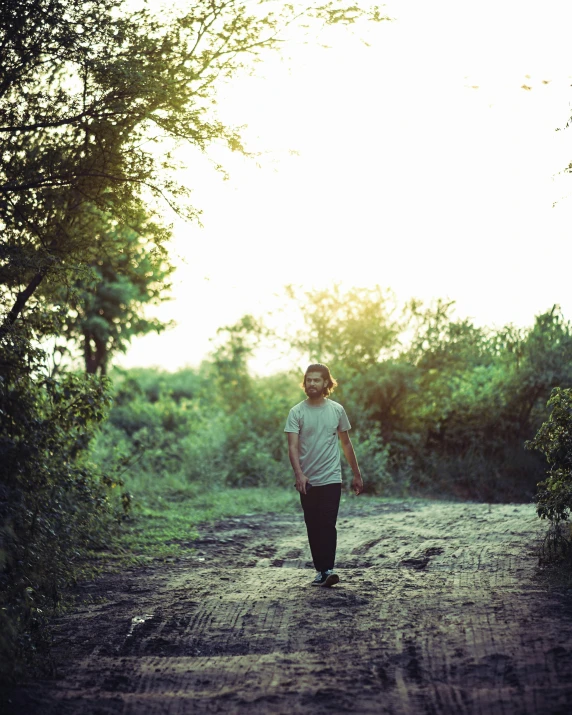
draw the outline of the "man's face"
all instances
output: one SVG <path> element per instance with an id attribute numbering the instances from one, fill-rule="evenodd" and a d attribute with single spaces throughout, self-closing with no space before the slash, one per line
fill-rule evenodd
<path id="1" fill-rule="evenodd" d="M 320 372 L 308 372 L 305 377 L 305 391 L 308 397 L 312 398 L 315 397 L 319 397 L 323 395 L 324 388 L 326 387 L 327 382 Z"/>

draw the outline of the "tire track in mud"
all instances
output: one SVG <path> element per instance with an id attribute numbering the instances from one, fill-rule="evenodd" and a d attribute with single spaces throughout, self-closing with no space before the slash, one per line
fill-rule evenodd
<path id="1" fill-rule="evenodd" d="M 535 579 L 536 559 L 534 548 L 544 529 L 531 506 L 458 504 L 411 500 L 389 503 L 359 498 L 343 506 L 338 524 L 338 569 L 343 581 L 333 589 L 310 588 L 311 568 L 301 515 L 246 517 L 201 530 L 196 553 L 180 562 L 108 577 L 95 584 L 98 594 L 106 594 L 108 603 L 83 607 L 57 622 L 54 652 L 62 679 L 38 684 L 13 695 L 14 712 L 144 715 L 220 712 L 229 713 L 357 713 L 483 715 L 569 714 L 572 710 L 572 608 L 570 594 L 548 594 Z"/>

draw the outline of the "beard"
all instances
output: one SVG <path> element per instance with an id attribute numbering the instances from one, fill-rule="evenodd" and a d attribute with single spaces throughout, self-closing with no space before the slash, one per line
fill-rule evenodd
<path id="1" fill-rule="evenodd" d="M 305 387 L 304 390 L 307 396 L 310 397 L 318 397 L 323 395 L 323 391 L 318 390 L 320 389 L 309 387 Z"/>

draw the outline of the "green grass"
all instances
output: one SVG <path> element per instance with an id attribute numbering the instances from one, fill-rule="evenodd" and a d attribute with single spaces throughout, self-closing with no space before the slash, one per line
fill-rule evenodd
<path id="1" fill-rule="evenodd" d="M 163 493 L 146 494 L 134 503 L 130 517 L 124 523 L 119 537 L 112 552 L 105 552 L 97 555 L 98 560 L 104 561 L 103 569 L 127 565 L 143 564 L 155 561 L 172 560 L 193 549 L 193 540 L 197 535 L 197 525 L 229 517 L 253 513 L 294 512 L 299 506 L 298 494 L 293 489 L 277 488 L 205 488 L 198 485 L 190 485 L 183 489 L 170 490 Z"/>

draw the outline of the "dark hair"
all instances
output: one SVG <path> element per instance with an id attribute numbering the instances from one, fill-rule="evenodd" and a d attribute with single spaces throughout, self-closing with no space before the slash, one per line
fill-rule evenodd
<path id="1" fill-rule="evenodd" d="M 327 382 L 323 390 L 323 395 L 326 396 L 330 395 L 338 384 L 336 380 L 332 376 L 328 367 L 323 364 L 317 363 L 315 364 L 311 364 L 306 370 L 303 381 L 301 385 L 302 389 L 306 387 L 306 375 L 310 372 L 319 372 L 321 375 Z"/>

